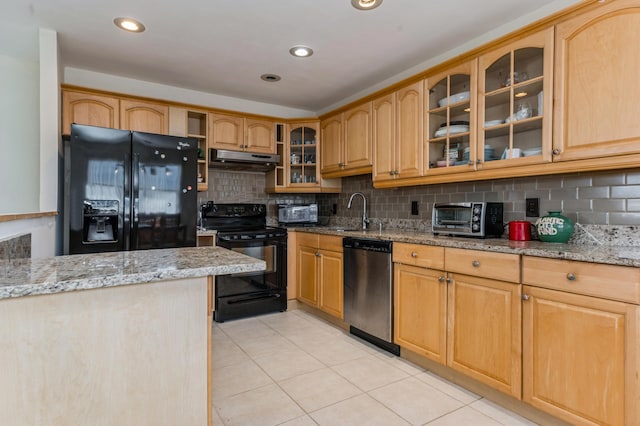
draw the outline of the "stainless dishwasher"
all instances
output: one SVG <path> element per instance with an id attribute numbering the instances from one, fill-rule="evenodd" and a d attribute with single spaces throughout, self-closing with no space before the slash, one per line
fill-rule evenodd
<path id="1" fill-rule="evenodd" d="M 399 346 L 393 343 L 393 288 L 392 241 L 346 237 L 343 239 L 344 257 L 344 319 L 350 326 L 351 333 L 372 343 L 394 354 L 399 355 Z"/>

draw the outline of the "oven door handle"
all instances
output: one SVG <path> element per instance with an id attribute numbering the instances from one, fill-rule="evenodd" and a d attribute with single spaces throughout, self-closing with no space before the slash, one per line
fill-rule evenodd
<path id="1" fill-rule="evenodd" d="M 244 297 L 228 301 L 227 304 L 231 305 L 234 304 L 246 303 L 251 302 L 262 299 L 280 298 L 282 296 L 279 294 L 272 294 L 268 295 L 257 295 L 248 297 Z"/>

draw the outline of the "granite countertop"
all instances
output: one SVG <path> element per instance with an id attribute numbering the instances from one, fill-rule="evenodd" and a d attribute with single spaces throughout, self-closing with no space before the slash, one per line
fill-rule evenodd
<path id="1" fill-rule="evenodd" d="M 548 243 L 537 241 L 515 241 L 499 238 L 490 238 L 484 239 L 453 237 L 441 235 L 435 236 L 430 232 L 402 230 L 395 230 L 339 231 L 337 227 L 320 227 L 309 228 L 288 228 L 291 230 L 330 235 L 344 236 L 390 240 L 396 242 L 414 243 L 419 244 L 507 253 L 519 254 L 532 256 L 616 265 L 636 267 L 640 267 L 640 247 Z"/>
<path id="2" fill-rule="evenodd" d="M 40 259 L 19 259 L 7 261 L 0 261 L 0 299 L 73 291 L 168 280 L 264 270 L 266 266 L 264 261 L 219 247 L 192 247 L 184 248 L 133 251 L 60 256 Z"/>

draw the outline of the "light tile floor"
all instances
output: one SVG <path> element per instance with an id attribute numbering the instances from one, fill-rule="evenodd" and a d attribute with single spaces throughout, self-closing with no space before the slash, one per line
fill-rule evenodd
<path id="1" fill-rule="evenodd" d="M 398 357 L 389 354 L 302 310 L 293 311 L 213 324 L 213 387 L 214 425 L 288 425 L 292 426 L 321 425 L 334 426 L 391 425 L 533 425 L 533 423 Z"/>

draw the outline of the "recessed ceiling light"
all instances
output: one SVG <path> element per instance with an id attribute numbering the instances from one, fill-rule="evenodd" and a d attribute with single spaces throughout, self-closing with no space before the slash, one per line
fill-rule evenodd
<path id="1" fill-rule="evenodd" d="M 267 82 L 276 82 L 281 80 L 281 78 L 279 75 L 271 74 L 264 74 L 260 76 L 261 79 Z"/>
<path id="2" fill-rule="evenodd" d="M 351 3 L 354 8 L 361 10 L 370 10 L 380 6 L 383 0 L 351 0 Z"/>
<path id="3" fill-rule="evenodd" d="M 141 32 L 145 31 L 145 26 L 140 22 L 136 20 L 131 18 L 120 17 L 114 19 L 114 24 L 118 27 L 124 30 L 131 32 Z"/>
<path id="4" fill-rule="evenodd" d="M 289 51 L 291 55 L 298 57 L 308 57 L 312 55 L 313 54 L 313 50 L 309 47 L 301 45 L 296 45 L 298 46 L 293 46 Z"/>

